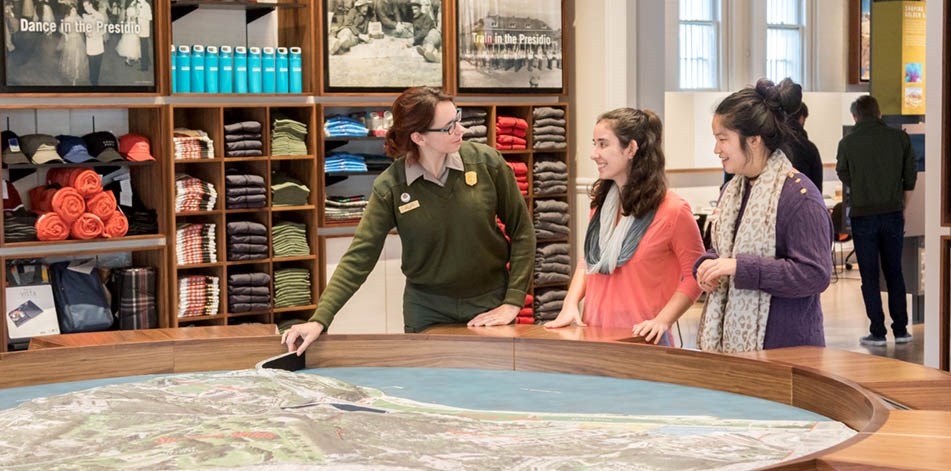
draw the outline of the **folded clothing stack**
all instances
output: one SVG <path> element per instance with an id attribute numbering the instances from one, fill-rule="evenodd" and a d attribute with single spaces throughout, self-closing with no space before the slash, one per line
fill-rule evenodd
<path id="1" fill-rule="evenodd" d="M 555 195 L 562 195 L 567 194 L 568 176 L 568 168 L 565 162 L 555 157 L 536 155 L 533 164 L 533 187 L 534 195 L 538 196 Z"/>
<path id="2" fill-rule="evenodd" d="M 277 258 L 304 256 L 310 255 L 310 250 L 307 238 L 306 225 L 302 223 L 288 222 L 276 223 L 272 228 L 272 238 L 273 256 Z"/>
<path id="3" fill-rule="evenodd" d="M 228 124 L 224 126 L 225 152 L 225 157 L 242 157 L 263 156 L 262 126 L 261 122 L 250 120 Z"/>
<path id="4" fill-rule="evenodd" d="M 528 171 L 527 164 L 523 162 L 510 160 L 506 159 L 506 162 L 513 171 L 520 191 L 523 195 L 528 195 L 528 189 L 529 185 L 528 180 Z"/>
<path id="5" fill-rule="evenodd" d="M 270 282 L 270 276 L 266 273 L 260 272 L 228 274 L 228 312 L 235 313 L 254 311 L 264 311 L 270 309 L 271 305 Z"/>
<path id="6" fill-rule="evenodd" d="M 178 279 L 179 287 L 178 291 L 179 297 L 178 318 L 217 315 L 220 299 L 219 278 L 215 276 L 206 276 L 196 275 L 194 276 L 183 276 Z"/>
<path id="7" fill-rule="evenodd" d="M 239 170 L 232 168 L 227 168 L 225 178 L 226 200 L 226 209 L 262 208 L 267 206 L 267 189 L 264 177 L 259 175 L 239 173 Z"/>
<path id="8" fill-rule="evenodd" d="M 547 107 L 541 107 L 533 109 L 533 148 L 537 150 L 558 150 L 567 148 L 564 110 L 559 108 Z"/>
<path id="9" fill-rule="evenodd" d="M 281 172 L 273 172 L 271 180 L 272 206 L 304 206 L 309 204 L 310 188 L 305 185 L 300 181 Z"/>
<path id="10" fill-rule="evenodd" d="M 214 158 L 214 152 L 213 141 L 204 130 L 193 130 L 182 128 L 176 128 L 173 132 L 174 158 L 178 160 L 209 159 Z"/>
<path id="11" fill-rule="evenodd" d="M 487 120 L 488 113 L 483 109 L 479 108 L 462 108 L 462 120 L 460 124 L 467 129 L 463 135 L 463 140 L 480 143 L 487 144 L 487 137 L 488 133 Z"/>
<path id="12" fill-rule="evenodd" d="M 268 257 L 268 245 L 267 228 L 262 224 L 250 221 L 233 221 L 227 223 L 226 227 L 227 237 L 227 257 L 229 261 L 238 261 L 263 259 Z"/>
<path id="13" fill-rule="evenodd" d="M 388 168 L 394 160 L 383 154 L 361 154 L 364 158 L 365 163 L 368 171 L 382 172 Z"/>
<path id="14" fill-rule="evenodd" d="M 569 211 L 568 203 L 564 201 L 552 200 L 535 200 L 533 213 L 535 225 L 536 238 L 540 240 L 558 238 L 564 238 L 568 237 L 569 231 L 568 217 Z"/>
<path id="15" fill-rule="evenodd" d="M 18 242 L 37 241 L 37 232 L 36 223 L 38 218 L 35 214 L 22 207 L 13 211 L 4 211 L 4 241 L 9 243 Z"/>
<path id="16" fill-rule="evenodd" d="M 282 116 L 278 116 L 272 121 L 271 144 L 271 155 L 283 156 L 307 155 L 308 153 L 306 142 L 308 132 L 307 125 L 298 121 Z"/>
<path id="17" fill-rule="evenodd" d="M 563 307 L 564 299 L 567 294 L 566 289 L 556 288 L 540 289 L 535 291 L 535 296 L 534 317 L 536 322 L 543 322 L 553 320 L 557 317 Z"/>
<path id="18" fill-rule="evenodd" d="M 177 264 L 182 265 L 208 263 L 217 263 L 216 232 L 216 223 L 184 223 L 176 225 L 176 246 Z"/>
<path id="19" fill-rule="evenodd" d="M 527 294 L 525 302 L 522 308 L 516 317 L 516 324 L 532 324 L 536 321 L 534 319 L 533 308 L 534 298 L 531 294 Z"/>
<path id="20" fill-rule="evenodd" d="M 214 209 L 217 201 L 217 191 L 212 183 L 206 182 L 186 174 L 176 174 L 175 187 L 176 187 L 175 212 L 202 211 L 209 211 Z"/>
<path id="21" fill-rule="evenodd" d="M 275 308 L 279 308 L 310 305 L 312 301 L 311 292 L 311 277 L 310 270 L 305 268 L 287 268 L 274 271 L 274 276 L 275 298 L 274 304 Z"/>
<path id="22" fill-rule="evenodd" d="M 325 218 L 328 222 L 343 223 L 356 223 L 361 219 L 368 203 L 366 196 L 362 195 L 355 195 L 353 196 L 328 196 L 325 200 Z"/>
<path id="23" fill-rule="evenodd" d="M 496 122 L 496 148 L 500 150 L 525 150 L 527 147 L 527 140 L 526 140 L 528 124 L 526 120 L 516 117 L 498 116 Z"/>
<path id="24" fill-rule="evenodd" d="M 363 137 L 369 135 L 369 130 L 364 123 L 356 119 L 340 115 L 337 115 L 329 117 L 324 124 L 324 133 L 326 137 Z"/>
<path id="25" fill-rule="evenodd" d="M 563 283 L 567 284 L 570 280 L 570 264 L 569 243 L 552 243 L 539 245 L 536 249 L 534 277 L 536 285 L 542 284 Z M 536 291 L 536 301 L 538 297 L 538 293 Z"/>
<path id="26" fill-rule="evenodd" d="M 364 155 L 345 152 L 335 152 L 328 154 L 325 158 L 324 169 L 325 173 L 340 172 L 367 172 L 368 169 L 365 157 Z"/>

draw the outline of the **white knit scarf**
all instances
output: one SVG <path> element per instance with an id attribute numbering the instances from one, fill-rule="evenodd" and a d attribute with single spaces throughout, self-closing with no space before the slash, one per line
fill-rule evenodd
<path id="1" fill-rule="evenodd" d="M 586 233 L 585 246 L 585 259 L 588 274 L 609 274 L 632 258 L 643 236 L 653 220 L 656 208 L 640 218 L 636 218 L 632 215 L 617 217 L 620 205 L 620 193 L 617 184 L 612 184 L 603 203 L 595 214 L 596 220 L 592 220 Z"/>
<path id="2" fill-rule="evenodd" d="M 742 202 L 744 189 L 748 181 L 747 177 L 737 176 L 731 180 L 717 204 L 717 214 L 714 221 L 712 245 L 721 258 L 734 258 L 738 254 L 774 258 L 776 254 L 776 224 L 778 203 L 787 175 L 794 169 L 782 151 L 777 149 L 769 156 L 764 170 L 753 183 L 743 217 L 737 229 L 736 222 Z M 758 350 L 763 348 L 771 298 L 766 292 L 757 289 L 749 290 L 735 288 L 734 277 L 730 276 L 726 282 L 721 282 L 715 291 L 709 294 L 701 317 L 698 336 L 698 346 L 704 351 L 727 352 L 740 352 Z"/>

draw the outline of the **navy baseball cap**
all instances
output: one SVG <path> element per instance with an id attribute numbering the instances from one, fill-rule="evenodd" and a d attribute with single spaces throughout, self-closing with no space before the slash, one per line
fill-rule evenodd
<path id="1" fill-rule="evenodd" d="M 55 137 L 60 141 L 57 147 L 57 151 L 60 156 L 67 161 L 73 163 L 80 163 L 95 160 L 89 153 L 83 139 L 77 136 L 59 135 Z"/>
<path id="2" fill-rule="evenodd" d="M 84 135 L 83 138 L 86 144 L 88 152 L 97 160 L 101 162 L 110 162 L 124 160 L 123 156 L 118 152 L 119 146 L 118 139 L 111 132 L 105 131 L 100 131 Z"/>

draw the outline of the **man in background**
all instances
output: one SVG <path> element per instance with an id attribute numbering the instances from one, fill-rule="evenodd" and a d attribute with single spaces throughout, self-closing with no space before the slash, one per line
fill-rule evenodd
<path id="1" fill-rule="evenodd" d="M 882 346 L 886 344 L 886 330 L 879 281 L 879 258 L 887 287 L 889 312 L 896 344 L 909 343 L 913 338 L 907 327 L 908 321 L 904 282 L 901 265 L 904 228 L 904 209 L 916 182 L 916 158 L 908 136 L 904 131 L 887 126 L 881 118 L 880 108 L 876 99 L 866 95 L 852 103 L 850 110 L 856 124 L 851 133 L 843 138 L 838 145 L 836 172 L 843 184 L 850 187 L 850 220 L 854 245 L 862 282 L 862 292 L 867 314 L 870 321 L 870 334 L 859 339 L 862 345 Z"/>

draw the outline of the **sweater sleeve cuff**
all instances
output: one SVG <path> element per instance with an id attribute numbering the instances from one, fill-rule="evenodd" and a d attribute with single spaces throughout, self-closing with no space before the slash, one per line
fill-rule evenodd
<path id="1" fill-rule="evenodd" d="M 521 290 L 509 288 L 506 292 L 505 298 L 503 300 L 503 304 L 509 304 L 521 307 L 525 305 L 526 296 L 526 292 Z"/>
<path id="2" fill-rule="evenodd" d="M 320 311 L 318 307 L 308 321 L 320 323 L 324 328 L 325 333 L 329 327 L 330 323 L 332 322 L 333 316 L 326 312 Z"/>
<path id="3" fill-rule="evenodd" d="M 712 251 L 708 251 L 699 257 L 693 265 L 692 273 L 695 280 L 698 268 L 704 261 L 718 258 L 718 254 Z"/>
<path id="4" fill-rule="evenodd" d="M 734 278 L 734 283 L 737 289 L 758 289 L 760 286 L 760 266 L 758 262 L 757 257 L 748 255 L 736 255 L 736 274 Z"/>

